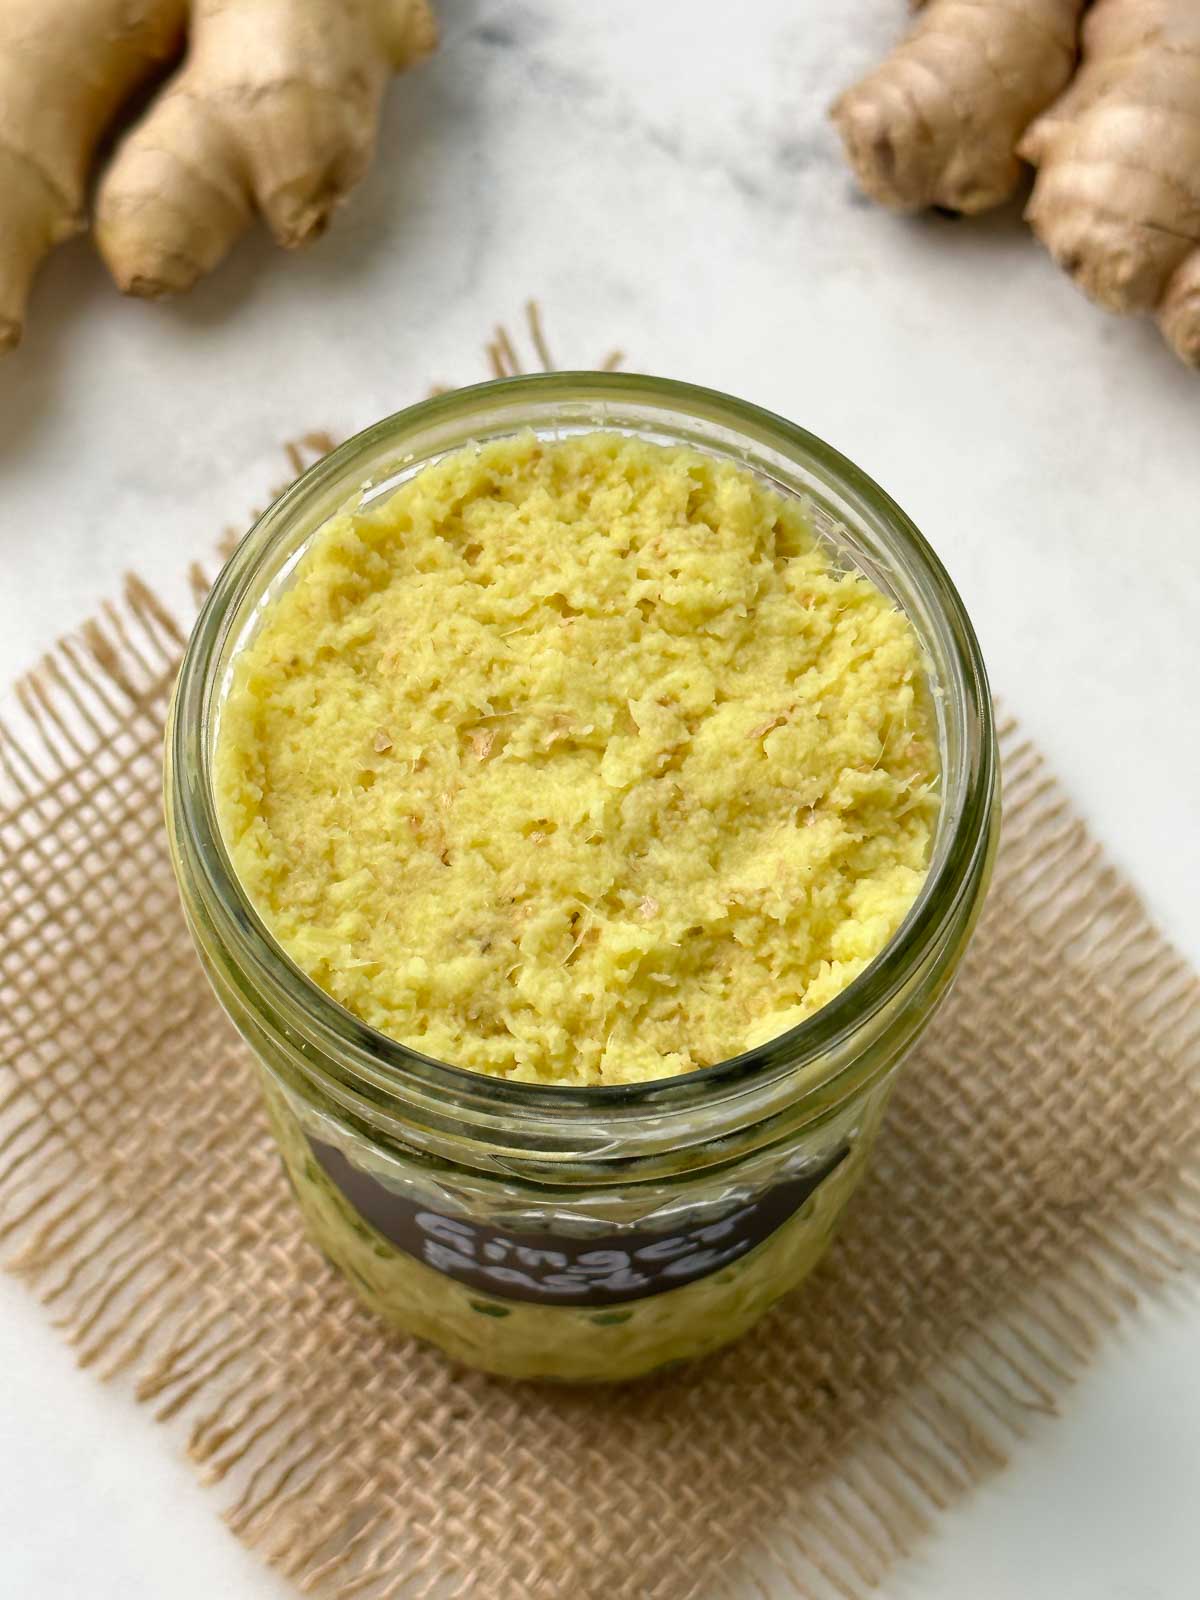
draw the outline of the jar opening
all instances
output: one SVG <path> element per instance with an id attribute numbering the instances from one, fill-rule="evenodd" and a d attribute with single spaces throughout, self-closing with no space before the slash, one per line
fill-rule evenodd
<path id="1" fill-rule="evenodd" d="M 867 475 L 821 440 L 779 417 L 721 393 L 667 380 L 616 373 L 557 373 L 502 380 L 436 397 L 386 419 L 353 438 L 309 470 L 260 518 L 221 572 L 201 612 L 181 669 L 168 745 L 168 820 L 194 896 L 188 912 L 246 1007 L 261 1015 L 307 1076 L 319 1078 L 337 1101 L 381 1121 L 402 1105 L 405 1118 L 488 1132 L 521 1124 L 523 1146 L 553 1150 L 584 1137 L 601 1142 L 703 1106 L 706 1120 L 737 1125 L 804 1098 L 816 1114 L 858 1089 L 872 1069 L 871 1039 L 888 1026 L 969 912 L 981 884 L 991 836 L 996 786 L 995 738 L 986 674 L 972 626 L 944 568 L 910 520 Z M 490 1077 L 429 1058 L 361 1023 L 299 970 L 267 931 L 237 878 L 217 822 L 212 776 L 215 736 L 232 658 L 321 525 L 355 496 L 376 500 L 431 460 L 469 443 L 527 429 L 552 436 L 604 428 L 723 455 L 782 493 L 804 499 L 819 535 L 884 590 L 909 617 L 923 646 L 939 738 L 941 801 L 929 870 L 913 906 L 883 951 L 845 990 L 793 1029 L 728 1060 L 675 1077 L 614 1086 L 554 1087 Z"/>

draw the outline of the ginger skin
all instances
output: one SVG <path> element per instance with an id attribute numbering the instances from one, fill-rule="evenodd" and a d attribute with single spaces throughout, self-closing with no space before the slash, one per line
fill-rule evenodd
<path id="1" fill-rule="evenodd" d="M 59 0 L 53 7 L 44 0 L 27 0 L 0 7 L 0 302 L 0 350 L 11 348 L 20 338 L 29 288 L 38 267 L 51 248 L 86 227 L 85 188 L 94 150 L 104 130 L 127 98 L 169 62 L 182 44 L 187 0 Z"/>
<path id="2" fill-rule="evenodd" d="M 1003 202 L 1017 187 L 1021 169 L 1015 146 L 1026 125 L 1066 86 L 1075 62 L 1077 20 L 1085 0 L 928 0 L 907 39 L 870 75 L 842 95 L 830 110 L 860 184 L 869 196 L 892 209 L 910 212 L 934 205 L 965 213 L 980 212 Z"/>
<path id="3" fill-rule="evenodd" d="M 1168 342 L 1185 362 L 1200 367 L 1200 3 L 1196 0 L 1097 0 L 1084 21 L 1082 64 L 1068 91 L 1031 125 L 1018 149 L 1040 171 L 1025 215 L 1044 244 L 1091 298 L 1117 312 L 1153 311 Z"/>
<path id="4" fill-rule="evenodd" d="M 335 206 L 362 177 L 372 157 L 383 92 L 391 72 L 425 56 L 436 42 L 432 19 L 424 5 L 408 0 L 193 0 L 188 57 L 139 124 L 124 137 L 101 181 L 96 208 L 96 238 L 102 254 L 121 290 L 149 297 L 185 290 L 219 262 L 259 209 L 278 243 L 290 249 L 321 234 Z"/>
<path id="5" fill-rule="evenodd" d="M 291 248 L 316 236 L 370 163 L 384 89 L 392 72 L 423 58 L 436 44 L 436 29 L 425 0 L 7 0 L 0 14 L 0 348 L 10 348 L 20 337 L 30 284 L 49 248 L 84 227 L 86 186 L 98 143 L 131 95 L 186 51 L 182 65 L 119 144 L 97 190 L 97 242 L 119 288 L 148 297 L 183 290 L 216 265 L 259 210 L 280 243 Z"/>
<path id="6" fill-rule="evenodd" d="M 939 204 L 960 211 L 978 211 L 1005 200 L 1017 182 L 1020 159 L 1039 168 L 1026 216 L 1038 237 L 1087 294 L 1114 312 L 1153 311 L 1167 341 L 1185 363 L 1200 367 L 1200 0 L 1094 0 L 1083 19 L 1081 64 L 1069 83 L 1082 0 L 931 0 L 907 41 L 876 71 L 841 97 L 832 111 L 863 189 L 896 210 Z"/>

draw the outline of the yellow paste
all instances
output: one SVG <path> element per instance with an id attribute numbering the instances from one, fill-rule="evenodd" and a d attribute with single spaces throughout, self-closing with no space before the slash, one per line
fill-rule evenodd
<path id="1" fill-rule="evenodd" d="M 223 830 L 245 889 L 283 948 L 320 986 L 370 1025 L 436 1058 L 518 1080 L 579 1085 L 650 1079 L 720 1062 L 791 1027 L 840 992 L 884 946 L 913 902 L 926 870 L 936 811 L 936 749 L 918 642 L 909 621 L 862 575 L 837 569 L 798 503 L 777 496 L 746 471 L 702 453 L 601 432 L 550 443 L 529 434 L 457 452 L 422 470 L 374 509 L 347 509 L 325 525 L 239 658 L 220 726 L 216 768 Z"/>

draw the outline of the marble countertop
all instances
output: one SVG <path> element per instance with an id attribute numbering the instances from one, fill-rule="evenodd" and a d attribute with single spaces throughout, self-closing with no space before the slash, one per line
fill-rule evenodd
<path id="1" fill-rule="evenodd" d="M 976 223 L 893 220 L 856 197 L 823 116 L 832 94 L 881 50 L 901 24 L 900 0 L 765 0 L 741 9 L 702 0 L 564 7 L 547 0 L 444 0 L 444 50 L 391 96 L 375 168 L 331 234 L 307 254 L 283 258 L 256 236 L 185 302 L 151 307 L 117 298 L 83 240 L 61 251 L 39 281 L 26 344 L 0 368 L 0 682 L 7 682 L 135 568 L 184 608 L 184 571 L 283 474 L 281 442 L 317 427 L 347 433 L 442 383 L 485 377 L 481 342 L 537 295 L 560 363 L 586 367 L 620 345 L 630 367 L 722 387 L 786 414 L 842 448 L 896 495 L 941 552 L 976 619 L 995 685 L 1051 757 L 1083 811 L 1180 947 L 1200 962 L 1200 758 L 1194 686 L 1200 661 L 1200 379 L 1177 366 L 1149 327 L 1108 319 L 1083 302 L 1024 233 L 1015 209 Z M 1200 1388 L 1194 1381 L 1200 1298 L 1185 1289 L 1109 1346 L 1064 1409 L 889 1582 L 885 1600 L 1168 1600 L 1194 1593 L 1200 1480 Z M 80 1371 L 22 1288 L 0 1281 L 0 1589 L 21 1597 L 270 1596 L 290 1592 L 231 1540 L 182 1458 L 178 1439 Z"/>

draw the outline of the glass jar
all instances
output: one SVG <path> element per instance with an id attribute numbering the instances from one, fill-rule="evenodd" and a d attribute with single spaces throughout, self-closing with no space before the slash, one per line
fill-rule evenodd
<path id="1" fill-rule="evenodd" d="M 674 382 L 620 374 L 564 373 L 493 382 L 423 402 L 364 431 L 308 471 L 260 519 L 220 574 L 197 622 L 180 673 L 166 739 L 166 806 L 173 856 L 189 925 L 215 992 L 254 1052 L 279 1148 L 312 1237 L 377 1313 L 466 1363 L 510 1377 L 621 1380 L 713 1350 L 747 1331 L 771 1304 L 813 1269 L 866 1165 L 894 1072 L 945 996 L 982 904 L 998 826 L 997 750 L 986 676 L 974 632 L 948 576 L 913 524 L 867 476 L 826 444 L 778 417 L 721 394 Z M 781 493 L 802 498 L 837 563 L 859 567 L 907 613 L 922 643 L 940 741 L 942 801 L 927 880 L 906 919 L 880 956 L 837 998 L 792 1030 L 724 1063 L 675 1078 L 615 1087 L 552 1088 L 485 1077 L 430 1059 L 370 1029 L 314 985 L 276 945 L 241 888 L 220 834 L 212 790 L 214 743 L 233 658 L 325 519 L 354 498 L 373 504 L 442 453 L 528 429 L 547 438 L 599 428 L 700 448 L 754 472 Z"/>

